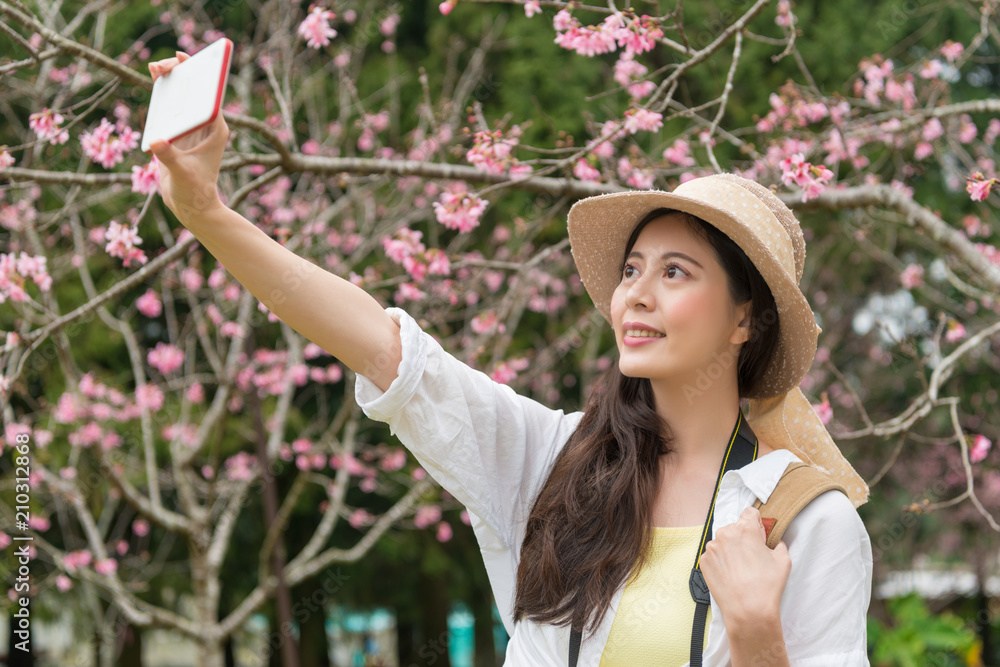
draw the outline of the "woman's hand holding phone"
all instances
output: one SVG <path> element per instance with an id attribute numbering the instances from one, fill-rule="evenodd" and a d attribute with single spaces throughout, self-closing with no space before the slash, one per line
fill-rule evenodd
<path id="1" fill-rule="evenodd" d="M 201 216 L 217 207 L 224 207 L 218 195 L 217 184 L 222 155 L 228 141 L 229 130 L 220 110 L 214 121 L 203 129 L 178 139 L 171 143 L 164 140 L 156 140 L 149 147 L 160 162 L 160 189 L 164 201 L 185 227 L 189 227 Z M 178 51 L 176 57 L 149 63 L 149 69 L 154 81 L 191 56 Z"/>

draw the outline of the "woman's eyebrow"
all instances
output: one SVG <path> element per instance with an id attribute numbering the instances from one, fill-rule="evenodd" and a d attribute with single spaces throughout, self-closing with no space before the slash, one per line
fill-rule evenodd
<path id="1" fill-rule="evenodd" d="M 661 260 L 665 260 L 674 257 L 680 257 L 692 263 L 700 268 L 704 267 L 696 260 L 690 256 L 682 252 L 676 251 L 669 251 L 664 253 L 660 257 Z M 634 257 L 639 259 L 643 259 L 643 256 L 641 252 L 633 250 L 628 256 L 627 259 L 631 259 Z"/>

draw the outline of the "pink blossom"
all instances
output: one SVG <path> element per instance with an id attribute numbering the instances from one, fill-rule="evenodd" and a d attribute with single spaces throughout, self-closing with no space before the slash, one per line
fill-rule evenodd
<path id="1" fill-rule="evenodd" d="M 960 43 L 949 40 L 940 47 L 940 51 L 949 63 L 952 63 L 961 56 L 964 50 L 964 46 Z"/>
<path id="2" fill-rule="evenodd" d="M 395 238 L 389 237 L 383 237 L 382 244 L 388 258 L 398 264 L 402 264 L 406 258 L 424 252 L 425 246 L 421 242 L 422 232 L 413 230 L 406 227 L 401 227 L 396 233 Z"/>
<path id="3" fill-rule="evenodd" d="M 662 114 L 645 109 L 628 110 L 625 115 L 625 128 L 629 133 L 634 134 L 641 130 L 644 131 L 654 131 L 662 127 Z"/>
<path id="4" fill-rule="evenodd" d="M 921 134 L 924 141 L 930 142 L 940 137 L 944 134 L 944 129 L 942 124 L 938 118 L 932 118 L 924 124 Z"/>
<path id="5" fill-rule="evenodd" d="M 150 525 L 148 521 L 144 519 L 140 518 L 135 520 L 132 525 L 132 530 L 135 535 L 142 537 L 147 535 L 150 531 Z"/>
<path id="6" fill-rule="evenodd" d="M 593 167 L 584 159 L 578 159 L 573 171 L 574 176 L 578 179 L 588 181 L 599 182 L 601 175 L 600 171 Z"/>
<path id="7" fill-rule="evenodd" d="M 10 536 L 4 532 L 0 531 L 0 551 L 4 550 L 8 546 L 13 542 Z"/>
<path id="8" fill-rule="evenodd" d="M 137 231 L 130 225 L 123 225 L 112 219 L 103 237 L 108 241 L 104 249 L 110 256 L 122 258 L 124 266 L 130 266 L 132 261 L 136 261 L 140 264 L 145 264 L 147 260 L 145 253 L 135 246 L 142 244 L 142 239 L 138 236 Z"/>
<path id="9" fill-rule="evenodd" d="M 473 332 L 479 335 L 490 333 L 496 330 L 503 333 L 505 329 L 504 325 L 500 322 L 495 311 L 490 311 L 478 314 L 470 323 Z"/>
<path id="10" fill-rule="evenodd" d="M 983 136 L 983 142 L 989 145 L 993 145 L 1000 134 L 1000 119 L 996 118 L 992 118 L 988 123 L 986 131 Z"/>
<path id="11" fill-rule="evenodd" d="M 186 354 L 180 349 L 170 344 L 165 343 L 161 341 L 157 343 L 156 347 L 148 352 L 147 357 L 147 361 L 162 374 L 167 375 L 177 370 L 183 363 Z"/>
<path id="12" fill-rule="evenodd" d="M 984 232 L 984 227 L 980 218 L 974 215 L 966 215 L 962 221 L 963 227 L 967 236 L 972 237 L 979 235 Z"/>
<path id="13" fill-rule="evenodd" d="M 972 121 L 971 117 L 966 114 L 962 114 L 960 118 L 960 123 L 959 127 L 958 138 L 961 143 L 969 143 L 975 139 L 978 133 L 977 127 Z"/>
<path id="14" fill-rule="evenodd" d="M 59 574 L 56 578 L 56 586 L 60 592 L 67 592 L 73 587 L 72 580 L 64 574 Z"/>
<path id="15" fill-rule="evenodd" d="M 42 291 L 49 291 L 52 283 L 51 277 L 47 271 L 47 258 L 43 256 L 34 257 L 21 250 L 20 257 L 15 257 L 14 253 L 6 254 L 0 253 L 0 303 L 4 303 L 8 298 L 14 302 L 27 302 L 29 298 L 25 290 L 26 280 L 30 278 Z"/>
<path id="16" fill-rule="evenodd" d="M 379 29 L 382 35 L 386 37 L 391 37 L 395 32 L 401 20 L 400 14 L 391 14 L 380 22 Z"/>
<path id="17" fill-rule="evenodd" d="M 777 7 L 777 14 L 775 22 L 779 27 L 790 28 L 794 23 L 794 16 L 791 11 L 791 4 L 789 0 L 779 0 Z"/>
<path id="18" fill-rule="evenodd" d="M 920 142 L 915 146 L 914 153 L 914 158 L 917 160 L 923 160 L 931 156 L 934 151 L 933 145 L 927 142 Z"/>
<path id="19" fill-rule="evenodd" d="M 42 112 L 34 113 L 29 116 L 29 126 L 41 140 L 48 140 L 52 145 L 63 144 L 67 142 L 69 137 L 68 132 L 59 127 L 64 120 L 61 114 L 52 112 L 49 108 L 44 108 Z"/>
<path id="20" fill-rule="evenodd" d="M 5 149 L 5 150 L 0 151 L 0 168 L 4 168 L 12 166 L 15 162 L 15 158 Z"/>
<path id="21" fill-rule="evenodd" d="M 466 159 L 476 167 L 488 173 L 498 174 L 518 166 L 518 160 L 512 156 L 512 150 L 519 143 L 520 127 L 514 126 L 505 138 L 502 131 L 498 130 L 491 132 L 476 132 L 474 136 L 474 145 L 466 154 Z"/>
<path id="22" fill-rule="evenodd" d="M 246 481 L 252 479 L 257 462 L 256 457 L 245 452 L 240 452 L 235 455 L 228 458 L 224 464 L 224 473 L 227 479 L 231 481 Z"/>
<path id="23" fill-rule="evenodd" d="M 80 137 L 81 145 L 84 152 L 90 159 L 108 169 L 113 167 L 122 161 L 126 152 L 133 150 L 137 147 L 140 134 L 123 124 L 118 128 L 110 123 L 107 118 L 103 118 L 98 127 L 91 131 L 82 133 Z M 116 128 L 120 134 L 115 135 Z"/>
<path id="24" fill-rule="evenodd" d="M 565 9 L 561 9 L 555 16 L 553 20 L 554 27 L 557 32 L 564 32 L 576 26 L 580 24 L 573 18 L 571 13 Z"/>
<path id="25" fill-rule="evenodd" d="M 405 449 L 400 448 L 396 448 L 381 458 L 380 467 L 384 472 L 392 472 L 402 469 L 405 465 L 407 457 Z"/>
<path id="26" fill-rule="evenodd" d="M 671 146 L 664 150 L 663 155 L 664 159 L 674 164 L 685 167 L 693 166 L 696 162 L 690 155 L 690 148 L 688 142 L 677 138 Z"/>
<path id="27" fill-rule="evenodd" d="M 436 505 L 424 505 L 417 509 L 414 519 L 415 526 L 422 529 L 440 521 L 442 516 L 440 507 Z"/>
<path id="28" fill-rule="evenodd" d="M 923 266 L 915 264 L 909 264 L 903 271 L 900 276 L 901 284 L 907 289 L 913 289 L 923 285 L 923 278 L 924 270 Z"/>
<path id="29" fill-rule="evenodd" d="M 640 79 L 647 74 L 648 68 L 635 60 L 633 54 L 624 53 L 615 64 L 614 69 L 614 78 L 622 87 L 626 87 L 633 83 L 635 80 Z"/>
<path id="30" fill-rule="evenodd" d="M 92 553 L 88 550 L 76 550 L 66 554 L 63 558 L 63 566 L 72 573 L 82 567 L 86 567 L 92 562 Z"/>
<path id="31" fill-rule="evenodd" d="M 358 509 L 351 513 L 348 519 L 349 524 L 356 529 L 360 529 L 363 526 L 374 524 L 375 517 L 366 510 L 364 509 Z"/>
<path id="32" fill-rule="evenodd" d="M 202 274 L 196 269 L 192 267 L 185 267 L 180 273 L 180 278 L 181 282 L 186 289 L 193 291 L 197 291 L 203 286 L 204 280 Z"/>
<path id="33" fill-rule="evenodd" d="M 68 391 L 60 395 L 56 408 L 53 412 L 53 418 L 56 423 L 68 424 L 76 421 L 87 415 L 86 409 L 80 402 L 79 397 Z"/>
<path id="34" fill-rule="evenodd" d="M 630 19 L 627 24 L 618 29 L 615 34 L 619 46 L 625 48 L 627 53 L 636 54 L 651 51 L 655 48 L 657 41 L 665 35 L 657 22 L 647 15 Z M 622 23 L 622 17 L 618 14 L 614 14 L 605 22 L 610 24 L 609 27 Z"/>
<path id="35" fill-rule="evenodd" d="M 100 442 L 101 438 L 104 434 L 104 431 L 97 422 L 86 422 L 83 427 L 76 430 L 69 434 L 69 443 L 75 447 L 89 447 L 96 442 Z"/>
<path id="36" fill-rule="evenodd" d="M 812 406 L 815 411 L 824 425 L 829 423 L 832 418 L 832 409 L 827 399 L 824 399 L 822 403 L 818 404 Z"/>
<path id="37" fill-rule="evenodd" d="M 944 68 L 940 60 L 936 59 L 931 59 L 925 63 L 919 73 L 919 76 L 924 79 L 931 79 L 938 78 L 941 74 Z"/>
<path id="38" fill-rule="evenodd" d="M 136 300 L 136 306 L 140 313 L 147 317 L 151 318 L 158 317 L 162 312 L 162 303 L 158 294 L 150 288 L 145 293 Z"/>
<path id="39" fill-rule="evenodd" d="M 992 189 L 1000 180 L 996 178 L 986 179 L 981 172 L 976 172 L 967 179 L 966 189 L 973 201 L 983 201 L 988 197 Z"/>
<path id="40" fill-rule="evenodd" d="M 94 565 L 94 570 L 98 573 L 104 575 L 109 575 L 117 572 L 118 564 L 114 559 L 104 559 L 96 562 Z"/>
<path id="41" fill-rule="evenodd" d="M 528 18 L 532 18 L 536 14 L 541 13 L 541 8 L 538 0 L 526 0 L 524 4 L 524 8 L 525 14 Z"/>
<path id="42" fill-rule="evenodd" d="M 136 404 L 141 408 L 145 408 L 156 412 L 162 408 L 164 400 L 163 392 L 154 384 L 145 383 L 137 387 L 135 394 Z"/>
<path id="43" fill-rule="evenodd" d="M 148 194 L 155 191 L 158 191 L 160 182 L 159 171 L 159 163 L 158 158 L 154 155 L 148 164 L 144 166 L 132 166 L 132 191 L 141 194 Z"/>
<path id="44" fill-rule="evenodd" d="M 29 517 L 29 526 L 34 530 L 40 532 L 46 532 L 51 526 L 51 522 L 48 518 L 40 516 L 33 515 Z"/>
<path id="45" fill-rule="evenodd" d="M 814 165 L 804 160 L 802 153 L 798 153 L 781 161 L 782 181 L 787 185 L 794 183 L 803 189 L 803 202 L 818 196 L 833 177 L 833 172 L 822 165 Z"/>
<path id="46" fill-rule="evenodd" d="M 635 189 L 651 189 L 655 181 L 655 176 L 653 172 L 649 170 L 636 168 L 631 172 L 626 180 L 626 184 Z"/>
<path id="47" fill-rule="evenodd" d="M 442 193 L 438 202 L 434 202 L 433 206 L 437 220 L 448 229 L 456 229 L 462 232 L 468 232 L 479 225 L 480 219 L 487 206 L 487 202 L 475 195 L 469 195 L 463 184 L 451 191 Z"/>
<path id="48" fill-rule="evenodd" d="M 980 434 L 975 436 L 973 444 L 970 453 L 970 459 L 974 464 L 984 460 L 990 450 L 992 443 L 990 440 L 983 435 Z"/>
<path id="49" fill-rule="evenodd" d="M 308 15 L 298 27 L 297 34 L 307 40 L 307 45 L 315 49 L 328 45 L 333 37 L 337 36 L 337 31 L 328 24 L 337 16 L 331 11 L 312 5 Z"/>
<path id="50" fill-rule="evenodd" d="M 449 523 L 442 521 L 437 525 L 436 538 L 439 542 L 445 543 L 451 540 L 453 536 L 453 531 Z"/>
<path id="51" fill-rule="evenodd" d="M 401 284 L 394 295 L 395 302 L 400 305 L 408 301 L 419 301 L 426 297 L 426 293 L 419 289 L 415 283 L 409 282 Z"/>
<path id="52" fill-rule="evenodd" d="M 946 342 L 956 342 L 964 338 L 967 333 L 963 325 L 959 322 L 949 318 L 945 335 Z"/>
<path id="53" fill-rule="evenodd" d="M 508 384 L 517 377 L 517 372 L 512 368 L 508 362 L 502 361 L 497 366 L 491 374 L 491 378 L 496 382 L 502 384 Z"/>
<path id="54" fill-rule="evenodd" d="M 447 276 L 451 274 L 451 266 L 447 254 L 443 251 L 437 248 L 433 248 L 424 253 L 428 263 L 427 266 L 428 273 L 432 275 L 438 275 Z"/>

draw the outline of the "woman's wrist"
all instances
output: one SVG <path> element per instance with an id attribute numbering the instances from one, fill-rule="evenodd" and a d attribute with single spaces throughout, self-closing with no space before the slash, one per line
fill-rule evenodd
<path id="1" fill-rule="evenodd" d="M 755 613 L 736 614 L 725 617 L 726 632 L 728 636 L 733 667 L 767 664 L 778 666 L 788 664 L 787 652 L 785 646 L 780 614 L 776 611 L 762 611 L 758 609 Z"/>

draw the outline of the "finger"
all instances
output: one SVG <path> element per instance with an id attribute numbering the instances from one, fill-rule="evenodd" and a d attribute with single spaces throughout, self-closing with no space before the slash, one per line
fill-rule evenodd
<path id="1" fill-rule="evenodd" d="M 212 146 L 216 148 L 221 147 L 223 150 L 228 142 L 230 131 L 221 111 L 209 127 L 211 133 L 209 137 L 209 141 Z"/>
<path id="2" fill-rule="evenodd" d="M 163 139 L 158 139 L 150 142 L 150 151 L 156 156 L 158 160 L 169 168 L 173 167 L 176 163 L 176 149 L 170 143 Z"/>
<path id="3" fill-rule="evenodd" d="M 183 52 L 177 51 L 175 51 L 175 53 L 179 61 L 179 62 L 183 62 L 187 60 L 191 57 L 190 55 Z"/>

